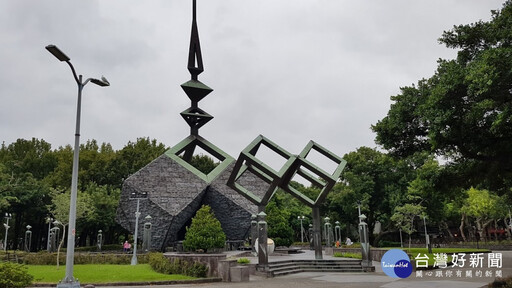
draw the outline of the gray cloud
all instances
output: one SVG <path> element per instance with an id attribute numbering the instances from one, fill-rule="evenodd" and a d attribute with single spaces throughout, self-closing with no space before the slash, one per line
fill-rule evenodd
<path id="1" fill-rule="evenodd" d="M 399 92 L 399 87 L 411 84 L 434 73 L 437 58 L 454 58 L 455 52 L 436 43 L 442 33 L 455 25 L 490 19 L 490 9 L 500 9 L 502 1 L 454 0 L 416 1 L 396 0 L 391 1 L 317 0 L 273 1 L 198 0 L 198 23 L 205 68 L 199 79 L 215 91 L 199 103 L 200 107 L 216 117 L 199 131 L 202 135 L 234 157 L 260 133 L 292 152 L 297 154 L 311 138 L 339 155 L 355 150 L 359 146 L 374 146 L 374 136 L 369 127 L 385 115 L 391 103 L 389 97 Z M 113 86 L 106 88 L 88 85 L 84 90 L 81 140 L 96 138 L 99 142 L 111 142 L 117 150 L 138 137 L 150 136 L 171 147 L 189 134 L 188 127 L 179 114 L 191 104 L 179 86 L 190 78 L 186 68 L 191 16 L 191 1 L 131 1 L 0 0 L 1 67 L 0 72 L 0 140 L 8 144 L 19 138 L 41 137 L 55 146 L 72 144 L 76 107 L 76 86 L 67 65 L 58 61 L 43 48 L 48 44 L 55 44 L 69 55 L 78 72 L 87 77 L 107 76 Z"/>

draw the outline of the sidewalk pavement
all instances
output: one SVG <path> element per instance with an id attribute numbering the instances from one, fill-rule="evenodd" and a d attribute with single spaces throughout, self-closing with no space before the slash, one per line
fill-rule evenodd
<path id="1" fill-rule="evenodd" d="M 466 271 L 472 269 L 462 269 L 462 277 L 455 277 L 455 269 L 451 277 L 444 276 L 442 277 L 431 276 L 417 277 L 414 271 L 408 278 L 402 279 L 389 277 L 383 273 L 379 262 L 374 262 L 376 272 L 346 273 L 318 272 L 308 272 L 270 278 L 252 275 L 249 282 L 233 283 L 220 282 L 216 283 L 192 284 L 162 285 L 158 285 L 158 288 L 224 287 L 241 288 L 259 288 L 263 287 L 268 288 L 309 288 L 313 287 L 324 288 L 337 288 L 341 287 L 354 288 L 404 288 L 408 287 L 425 288 L 477 288 L 484 287 L 495 279 L 494 277 L 477 277 L 474 272 L 471 278 L 465 277 Z M 314 259 L 314 255 L 313 251 L 307 251 L 304 253 L 281 256 L 273 255 L 269 257 L 269 261 L 273 261 L 293 259 Z M 503 258 L 503 265 L 501 269 L 503 276 L 512 276 L 512 251 L 501 251 Z M 257 257 L 245 257 L 251 259 L 251 263 L 257 263 Z M 141 288 L 146 286 L 128 286 L 123 288 Z M 324 256 L 324 259 L 332 259 L 332 256 Z M 452 268 L 447 268 L 442 270 L 445 273 Z"/>

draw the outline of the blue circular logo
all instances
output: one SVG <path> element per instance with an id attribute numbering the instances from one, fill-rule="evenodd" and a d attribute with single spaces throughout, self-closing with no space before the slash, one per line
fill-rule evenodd
<path id="1" fill-rule="evenodd" d="M 412 272 L 412 265 L 409 256 L 403 251 L 399 249 L 391 249 L 386 252 L 383 256 L 381 262 L 381 266 L 384 273 L 389 276 L 395 278 L 406 278 L 410 276 Z"/>

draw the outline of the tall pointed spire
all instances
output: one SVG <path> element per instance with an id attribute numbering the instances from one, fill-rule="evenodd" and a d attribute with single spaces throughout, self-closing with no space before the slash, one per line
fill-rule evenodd
<path id="1" fill-rule="evenodd" d="M 198 32 L 196 16 L 196 0 L 193 0 L 193 11 L 192 26 L 190 42 L 188 64 L 188 69 L 191 74 L 192 80 L 197 80 L 197 76 L 204 71 L 200 46 L 199 36 Z"/>
<path id="2" fill-rule="evenodd" d="M 193 6 L 192 25 L 188 61 L 188 69 L 191 75 L 191 80 L 181 85 L 181 86 L 191 101 L 191 107 L 180 113 L 191 129 L 191 135 L 198 136 L 199 127 L 201 127 L 213 118 L 213 117 L 198 107 L 198 102 L 214 90 L 212 89 L 198 80 L 198 75 L 204 71 L 197 25 L 196 14 L 196 0 L 193 0 Z"/>

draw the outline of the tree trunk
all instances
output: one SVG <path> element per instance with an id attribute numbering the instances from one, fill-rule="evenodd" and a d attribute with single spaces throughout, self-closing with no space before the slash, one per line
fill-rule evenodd
<path id="1" fill-rule="evenodd" d="M 487 235 L 486 230 L 487 232 L 487 226 L 488 228 L 489 224 L 493 222 L 494 220 L 492 220 L 492 219 L 488 221 L 483 223 L 481 227 L 481 230 L 484 235 L 484 241 L 485 241 L 489 240 L 487 239 Z"/>
<path id="2" fill-rule="evenodd" d="M 64 242 L 64 241 L 66 234 L 66 225 L 62 225 L 63 229 L 63 235 L 60 243 L 59 244 L 57 252 L 57 269 L 59 269 L 59 263 L 60 265 L 59 260 L 60 250 Z"/>
<path id="3" fill-rule="evenodd" d="M 510 240 L 512 239 L 512 234 L 510 229 L 510 225 L 509 227 L 506 216 L 504 219 L 503 217 L 503 221 L 505 225 L 505 230 L 507 234 L 507 239 Z"/>
<path id="4" fill-rule="evenodd" d="M 374 247 L 378 247 L 379 242 L 382 237 L 388 234 L 395 232 L 396 231 L 386 230 L 388 231 L 384 231 L 378 234 L 375 238 L 373 242 L 372 242 Z"/>
<path id="5" fill-rule="evenodd" d="M 464 232 L 465 215 L 466 214 L 462 213 L 461 222 L 459 228 L 461 234 L 461 238 L 462 237 L 464 242 L 466 242 L 467 241 L 466 236 Z"/>
<path id="6" fill-rule="evenodd" d="M 496 241 L 500 240 L 498 238 L 497 226 L 498 227 L 497 221 L 498 220 L 494 219 L 494 235 L 495 241 Z"/>
<path id="7" fill-rule="evenodd" d="M 452 242 L 455 238 L 451 231 L 450 231 L 449 227 L 445 221 L 441 221 L 440 226 L 440 230 L 445 230 L 450 238 L 450 239 Z"/>

